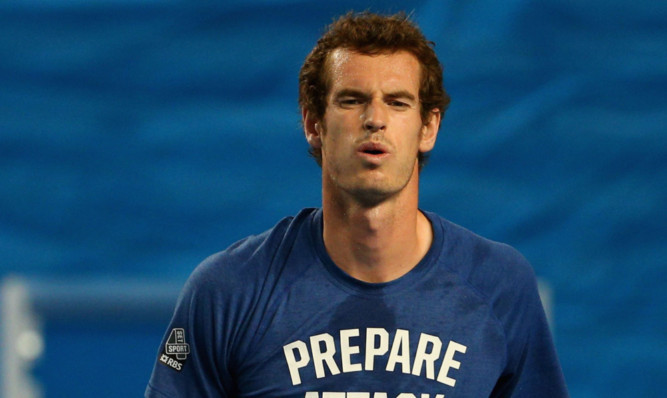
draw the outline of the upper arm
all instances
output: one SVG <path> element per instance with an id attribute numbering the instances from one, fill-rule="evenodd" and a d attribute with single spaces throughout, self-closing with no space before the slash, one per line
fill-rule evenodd
<path id="1" fill-rule="evenodd" d="M 232 317 L 234 303 L 229 301 L 229 297 L 216 272 L 215 267 L 205 262 L 197 268 L 189 278 L 178 299 L 174 313 L 158 350 L 157 358 L 146 393 L 146 397 L 209 397 L 230 398 L 234 385 L 232 374 L 232 341 L 234 332 L 231 324 L 225 320 Z"/>

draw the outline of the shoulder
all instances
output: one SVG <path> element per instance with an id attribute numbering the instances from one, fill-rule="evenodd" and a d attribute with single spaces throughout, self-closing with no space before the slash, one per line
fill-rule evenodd
<path id="1" fill-rule="evenodd" d="M 490 316 L 497 321 L 503 330 L 506 347 L 504 376 L 498 386 L 498 391 L 523 391 L 517 395 L 526 396 L 567 396 L 560 368 L 554 349 L 548 324 L 544 313 L 537 286 L 537 279 L 531 266 L 524 256 L 511 246 L 484 238 L 444 219 L 440 219 L 443 235 L 443 249 L 439 262 L 478 298 L 488 306 Z"/>
<path id="2" fill-rule="evenodd" d="M 298 231 L 315 211 L 314 209 L 304 209 L 295 216 L 286 217 L 282 219 L 272 228 L 257 235 L 249 236 L 234 243 L 225 249 L 210 256 L 200 263 L 191 274 L 185 286 L 183 291 L 195 291 L 218 294 L 235 293 L 245 289 L 251 289 L 266 278 L 276 257 L 280 256 L 287 252 L 296 238 Z"/>
<path id="3" fill-rule="evenodd" d="M 442 252 L 446 256 L 449 267 L 464 278 L 482 288 L 485 281 L 490 281 L 495 285 L 510 276 L 514 279 L 518 277 L 531 279 L 534 275 L 532 267 L 522 254 L 512 246 L 483 237 L 463 227 L 436 215 L 431 214 L 431 218 L 440 224 L 443 244 Z"/>
<path id="4" fill-rule="evenodd" d="M 537 291 L 537 280 L 532 267 L 523 255 L 512 246 L 485 238 L 443 218 L 436 216 L 441 224 L 443 239 L 441 262 L 452 272 L 456 274 L 461 282 L 469 286 L 479 296 L 491 306 L 498 317 L 502 320 L 509 313 L 527 305 L 532 306 L 541 305 Z"/>

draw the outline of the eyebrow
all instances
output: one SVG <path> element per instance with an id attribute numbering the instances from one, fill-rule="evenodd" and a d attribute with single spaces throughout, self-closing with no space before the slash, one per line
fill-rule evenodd
<path id="1" fill-rule="evenodd" d="M 358 97 L 365 98 L 369 97 L 368 95 L 359 90 L 346 88 L 334 93 L 333 98 L 335 99 L 339 99 L 339 98 L 348 96 L 353 97 Z"/>
<path id="2" fill-rule="evenodd" d="M 411 93 L 405 90 L 401 90 L 397 91 L 388 93 L 388 97 L 393 98 L 404 98 L 412 101 L 416 101 L 416 97 Z"/>
<path id="3" fill-rule="evenodd" d="M 334 99 L 338 99 L 342 97 L 350 96 L 352 97 L 367 98 L 370 96 L 359 90 L 355 89 L 345 88 L 335 93 L 333 96 Z M 412 101 L 416 101 L 416 96 L 406 90 L 400 90 L 396 91 L 387 93 L 386 97 L 393 98 L 404 98 Z"/>

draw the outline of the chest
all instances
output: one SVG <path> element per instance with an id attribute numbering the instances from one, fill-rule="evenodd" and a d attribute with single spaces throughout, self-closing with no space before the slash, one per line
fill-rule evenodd
<path id="1" fill-rule="evenodd" d="M 449 281 L 440 281 L 432 287 L 427 283 L 397 294 L 385 295 L 361 295 L 342 289 L 334 283 L 319 280 L 315 289 L 305 288 L 312 283 L 297 283 L 261 304 L 244 341 L 251 342 L 241 350 L 237 375 L 240 397 L 364 398 L 430 398 L 488 396 L 502 371 L 505 355 L 505 342 L 502 328 L 484 301 L 468 288 Z"/>

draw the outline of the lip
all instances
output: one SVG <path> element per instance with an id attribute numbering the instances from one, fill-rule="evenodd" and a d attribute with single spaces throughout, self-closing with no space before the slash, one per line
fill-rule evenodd
<path id="1" fill-rule="evenodd" d="M 372 142 L 367 142 L 360 145 L 357 149 L 357 153 L 358 155 L 367 159 L 377 161 L 389 156 L 390 152 L 387 146 L 380 143 Z"/>

